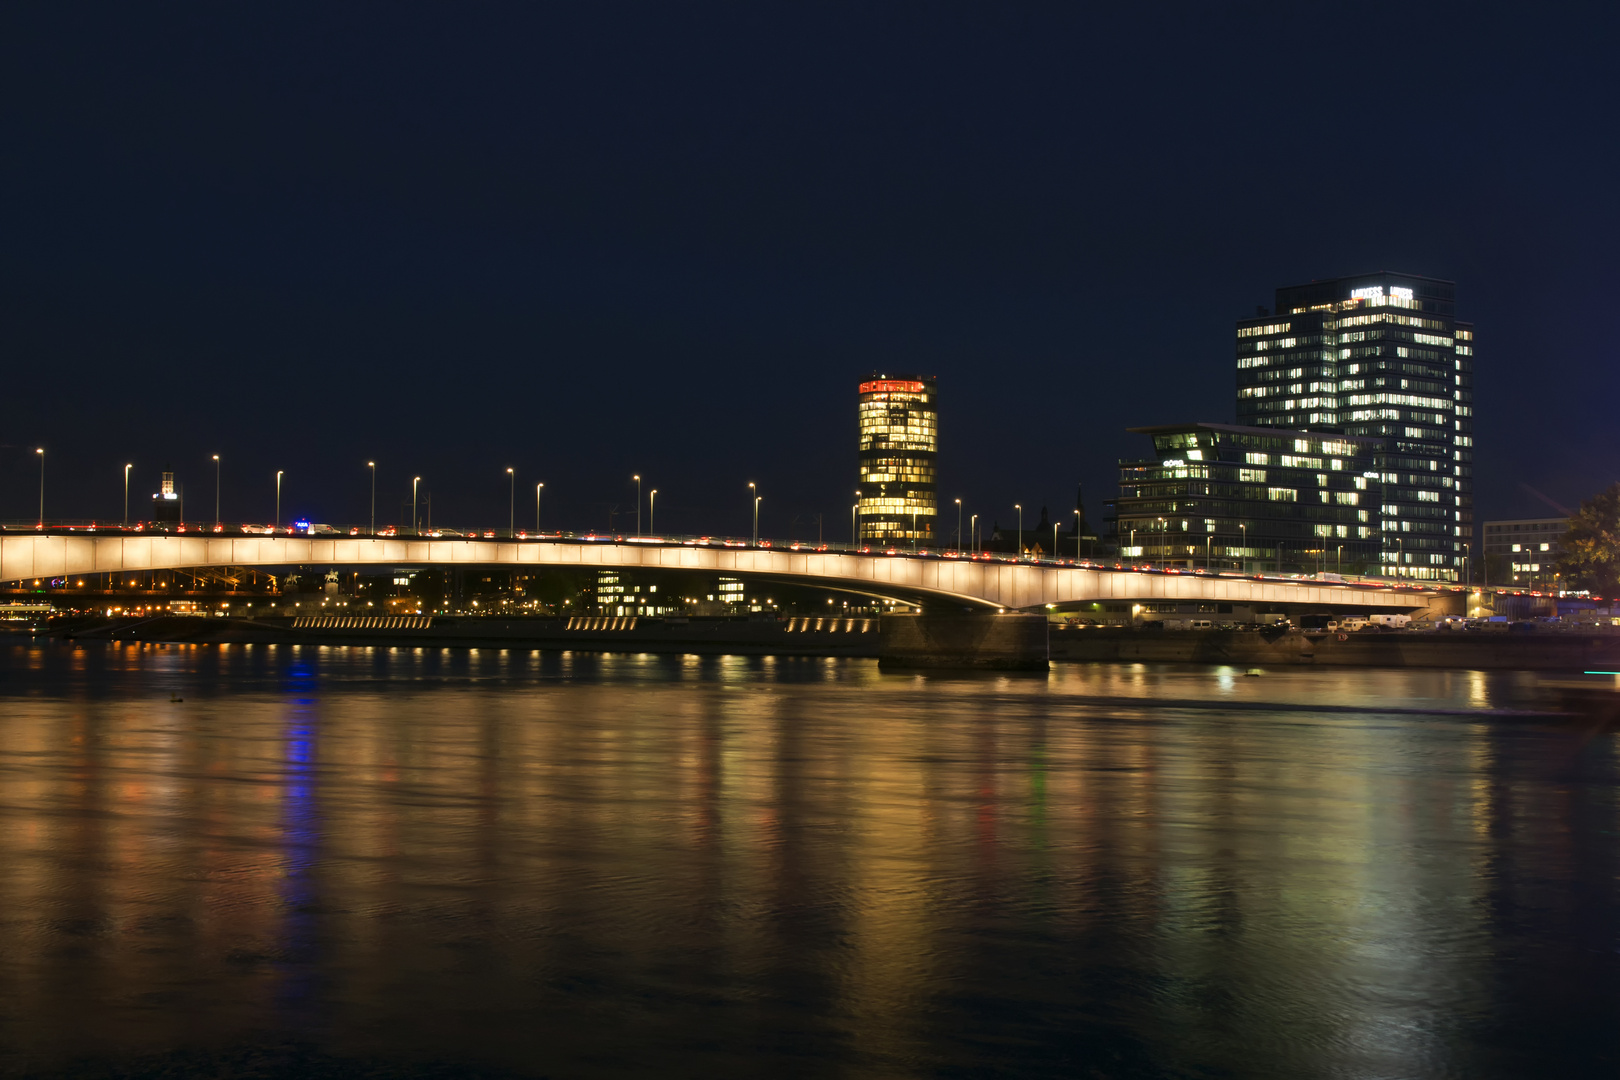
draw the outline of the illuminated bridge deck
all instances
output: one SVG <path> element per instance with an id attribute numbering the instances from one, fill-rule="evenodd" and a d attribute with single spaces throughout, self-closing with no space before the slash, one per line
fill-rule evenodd
<path id="1" fill-rule="evenodd" d="M 0 535 L 0 582 L 90 574 L 233 567 L 507 567 L 537 570 L 552 567 L 704 572 L 819 586 L 907 602 L 957 603 L 980 608 L 1022 609 L 1093 602 L 1191 601 L 1242 604 L 1295 604 L 1368 608 L 1421 608 L 1437 593 L 1409 586 L 1294 580 L 1234 574 L 1181 573 L 1030 562 L 998 557 L 818 550 L 667 541 L 263 536 L 193 536 L 43 532 Z"/>

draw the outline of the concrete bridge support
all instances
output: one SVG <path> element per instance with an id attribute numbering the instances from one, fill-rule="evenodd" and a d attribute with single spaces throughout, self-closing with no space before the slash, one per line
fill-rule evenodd
<path id="1" fill-rule="evenodd" d="M 1049 631 L 1046 616 L 1038 614 L 1005 613 L 999 614 L 900 614 L 881 617 L 879 665 L 888 668 L 1023 670 L 1046 671 L 1049 659 Z"/>

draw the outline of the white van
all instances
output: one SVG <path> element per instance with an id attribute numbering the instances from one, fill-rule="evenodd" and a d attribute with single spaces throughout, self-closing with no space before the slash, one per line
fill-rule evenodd
<path id="1" fill-rule="evenodd" d="M 1368 623 L 1384 629 L 1405 629 L 1411 621 L 1411 616 L 1404 614 L 1375 614 L 1368 616 Z"/>

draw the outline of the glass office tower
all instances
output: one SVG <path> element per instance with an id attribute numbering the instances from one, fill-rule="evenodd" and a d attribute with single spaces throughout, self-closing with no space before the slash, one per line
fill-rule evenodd
<path id="1" fill-rule="evenodd" d="M 936 534 L 937 506 L 937 380 L 928 376 L 875 374 L 859 385 L 859 454 L 858 507 L 860 536 L 863 541 L 900 542 L 920 546 L 932 543 Z"/>
<path id="2" fill-rule="evenodd" d="M 1111 506 L 1122 559 L 1133 564 L 1288 573 L 1377 574 L 1380 548 L 1379 507 L 1382 486 L 1373 467 L 1380 440 L 1267 427 L 1193 423 L 1129 429 L 1151 437 L 1156 459 L 1120 462 L 1120 496 Z"/>
<path id="3" fill-rule="evenodd" d="M 1472 324 L 1455 320 L 1455 287 L 1451 282 L 1405 274 L 1382 272 L 1277 289 L 1275 312 L 1239 322 L 1237 329 L 1237 423 L 1381 439 L 1374 466 L 1382 485 L 1380 562 L 1386 575 L 1431 580 L 1457 580 L 1472 536 Z"/>

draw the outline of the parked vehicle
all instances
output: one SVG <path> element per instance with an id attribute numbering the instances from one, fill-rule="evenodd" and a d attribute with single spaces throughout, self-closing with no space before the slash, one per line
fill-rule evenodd
<path id="1" fill-rule="evenodd" d="M 1373 614 L 1368 617 L 1368 623 L 1382 629 L 1391 630 L 1405 629 L 1411 623 L 1411 616 L 1404 614 Z"/>

